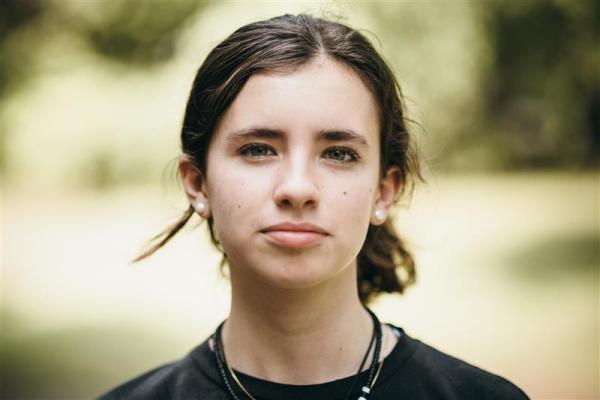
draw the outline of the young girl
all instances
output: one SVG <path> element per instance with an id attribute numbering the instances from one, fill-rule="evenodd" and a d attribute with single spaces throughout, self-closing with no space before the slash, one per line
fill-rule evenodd
<path id="1" fill-rule="evenodd" d="M 395 231 L 390 213 L 395 202 L 422 177 L 406 123 L 398 85 L 388 66 L 363 35 L 344 25 L 304 15 L 286 15 L 243 26 L 212 50 L 197 73 L 187 105 L 181 134 L 182 150 L 178 168 L 190 205 L 180 220 L 155 238 L 157 242 L 137 259 L 142 259 L 157 250 L 179 231 L 195 212 L 207 221 L 211 237 L 229 267 L 232 287 L 230 314 L 213 335 L 180 360 L 145 373 L 102 396 L 102 400 L 115 399 L 307 399 L 527 399 L 526 395 L 510 382 L 443 353 L 415 339 L 399 327 L 382 323 L 365 305 L 381 292 L 401 292 L 415 280 L 414 262 Z"/>

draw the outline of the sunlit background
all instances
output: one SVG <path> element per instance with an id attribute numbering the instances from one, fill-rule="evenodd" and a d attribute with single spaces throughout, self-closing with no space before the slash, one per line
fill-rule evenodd
<path id="1" fill-rule="evenodd" d="M 363 30 L 394 68 L 404 92 L 416 135 L 428 166 L 428 183 L 418 189 L 409 207 L 397 209 L 397 226 L 416 254 L 419 282 L 403 296 L 385 296 L 372 306 L 381 318 L 403 327 L 411 335 L 474 364 L 508 378 L 536 399 L 599 399 L 599 229 L 600 67 L 600 2 L 594 0 L 329 2 L 67 1 L 7 0 L 0 2 L 0 171 L 2 175 L 2 241 L 0 383 L 1 399 L 88 399 L 142 372 L 181 357 L 206 338 L 229 311 L 229 283 L 218 274 L 219 254 L 210 247 L 205 226 L 190 227 L 150 259 L 138 264 L 129 264 L 145 241 L 175 220 L 188 205 L 174 174 L 180 124 L 193 77 L 208 51 L 235 29 L 248 22 L 285 13 L 307 12 L 339 19 Z"/>

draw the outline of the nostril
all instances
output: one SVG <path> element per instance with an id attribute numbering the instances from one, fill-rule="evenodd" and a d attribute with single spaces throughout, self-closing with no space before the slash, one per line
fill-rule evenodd
<path id="1" fill-rule="evenodd" d="M 322 182 L 315 182 L 306 171 L 295 173 L 289 173 L 282 177 L 277 183 L 273 193 L 275 202 L 281 207 L 296 208 L 300 208 L 313 207 L 317 204 L 320 192 L 319 187 Z"/>

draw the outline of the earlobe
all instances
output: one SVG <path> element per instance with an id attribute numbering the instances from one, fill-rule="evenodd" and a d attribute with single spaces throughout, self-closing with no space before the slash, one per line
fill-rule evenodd
<path id="1" fill-rule="evenodd" d="M 378 196 L 375 202 L 375 207 L 372 213 L 371 223 L 374 225 L 381 225 L 386 219 L 389 211 L 401 190 L 402 185 L 401 172 L 399 167 L 394 165 L 389 168 L 386 173 L 386 176 L 379 181 Z"/>
<path id="2" fill-rule="evenodd" d="M 190 157 L 184 154 L 179 157 L 179 174 L 187 196 L 189 201 L 192 206 L 201 217 L 206 218 L 210 215 L 209 209 L 208 196 L 207 196 L 205 180 L 202 174 L 194 164 Z"/>

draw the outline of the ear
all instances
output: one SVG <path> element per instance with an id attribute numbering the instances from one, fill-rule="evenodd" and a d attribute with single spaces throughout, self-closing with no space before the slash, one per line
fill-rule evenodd
<path id="1" fill-rule="evenodd" d="M 399 193 L 402 187 L 401 171 L 399 167 L 395 165 L 389 167 L 386 173 L 386 176 L 379 181 L 377 193 L 374 204 L 374 208 L 371 215 L 371 224 L 376 225 L 380 225 L 384 223 L 388 216 L 391 208 Z"/>
<path id="2" fill-rule="evenodd" d="M 202 174 L 192 161 L 191 157 L 189 155 L 183 154 L 179 156 L 179 162 L 178 166 L 180 177 L 190 204 L 194 207 L 199 215 L 203 218 L 208 218 L 210 215 L 210 210 L 206 187 L 206 181 Z"/>

